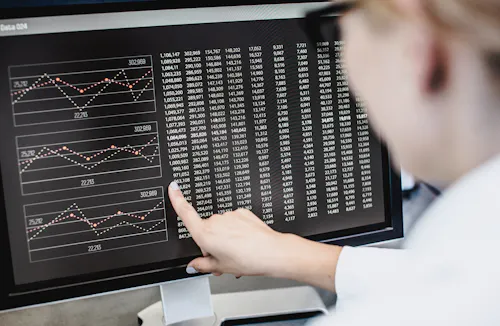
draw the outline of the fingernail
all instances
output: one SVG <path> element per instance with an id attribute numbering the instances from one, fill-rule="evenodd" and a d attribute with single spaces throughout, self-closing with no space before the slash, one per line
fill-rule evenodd
<path id="1" fill-rule="evenodd" d="M 177 182 L 173 181 L 172 183 L 171 181 L 170 187 L 171 189 L 176 191 L 181 189 L 180 188 L 180 187 Z"/>
<path id="2" fill-rule="evenodd" d="M 186 272 L 191 275 L 198 274 L 199 272 L 193 267 L 189 266 L 188 268 L 187 266 Z"/>

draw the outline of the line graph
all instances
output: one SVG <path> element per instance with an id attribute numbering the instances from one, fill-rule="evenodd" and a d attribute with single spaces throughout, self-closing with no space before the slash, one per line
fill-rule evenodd
<path id="1" fill-rule="evenodd" d="M 144 56 L 55 63 L 34 65 L 14 66 L 9 67 L 11 76 L 10 80 L 11 96 L 15 125 L 20 126 L 44 124 L 109 117 L 156 112 L 154 78 L 152 62 L 152 56 Z"/>
<path id="2" fill-rule="evenodd" d="M 27 171 L 34 162 L 38 160 L 57 156 L 89 171 L 102 164 L 118 154 L 124 152 L 140 157 L 151 163 L 153 163 L 155 157 L 159 149 L 158 145 L 155 146 L 155 151 L 151 156 L 147 156 L 142 152 L 154 142 L 158 140 L 156 136 L 139 149 L 137 149 L 129 145 L 122 147 L 118 147 L 114 145 L 88 156 L 73 150 L 67 146 L 63 146 L 55 150 L 45 147 L 37 153 L 33 159 L 22 161 L 19 164 L 21 168 L 21 174 Z M 105 153 L 110 151 L 114 151 L 113 153 L 98 161 L 98 162 L 91 165 L 86 165 L 60 153 L 65 152 L 89 162 Z"/>
<path id="3" fill-rule="evenodd" d="M 152 209 L 145 214 L 141 216 L 120 211 L 98 222 L 93 223 L 86 217 L 84 213 L 76 203 L 73 204 L 57 217 L 48 223 L 39 227 L 36 227 L 28 230 L 29 237 L 28 241 L 32 241 L 45 231 L 49 227 L 69 219 L 74 219 L 86 223 L 95 234 L 96 236 L 100 236 L 119 226 L 124 225 L 132 226 L 144 231 L 148 232 L 156 227 L 158 225 L 155 225 L 151 228 L 147 230 L 142 227 L 137 226 L 126 221 L 123 221 L 110 227 L 103 229 L 103 231 L 99 231 L 98 227 L 102 224 L 116 217 L 132 217 L 132 218 L 144 221 L 147 217 L 161 205 L 165 202 L 162 200 Z M 68 213 L 76 209 L 77 213 Z"/>
<path id="4" fill-rule="evenodd" d="M 66 258 L 77 255 L 98 253 L 104 251 L 121 249 L 154 243 L 168 240 L 163 187 L 155 187 L 86 197 L 74 198 L 65 200 L 33 204 L 24 206 L 26 237 L 32 262 L 37 261 Z"/>
<path id="5" fill-rule="evenodd" d="M 17 137 L 18 159 L 18 166 L 23 195 L 28 195 L 73 189 L 93 187 L 162 177 L 161 158 L 157 122 L 141 123 L 56 132 Z"/>

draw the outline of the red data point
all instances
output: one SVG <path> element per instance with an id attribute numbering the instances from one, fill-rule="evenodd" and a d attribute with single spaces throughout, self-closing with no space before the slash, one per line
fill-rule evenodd
<path id="1" fill-rule="evenodd" d="M 146 217 L 141 217 L 141 221 L 142 219 L 144 222 L 145 218 Z"/>
<path id="2" fill-rule="evenodd" d="M 132 89 L 134 87 L 131 85 L 129 85 L 129 88 Z"/>
<path id="3" fill-rule="evenodd" d="M 58 76 L 56 79 L 57 82 L 60 82 L 61 80 Z"/>
<path id="4" fill-rule="evenodd" d="M 93 226 L 94 228 L 98 226 L 97 224 L 93 224 Z"/>
<path id="5" fill-rule="evenodd" d="M 74 218 L 72 217 L 74 217 L 76 216 L 72 213 L 71 212 L 70 217 Z"/>
<path id="6" fill-rule="evenodd" d="M 82 90 L 78 91 L 82 94 L 84 93 L 84 90 Z"/>

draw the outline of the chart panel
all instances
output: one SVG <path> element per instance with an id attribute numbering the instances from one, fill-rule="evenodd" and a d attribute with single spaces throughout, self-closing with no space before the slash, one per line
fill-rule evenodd
<path id="1" fill-rule="evenodd" d="M 154 75 L 151 56 L 117 58 L 55 63 L 10 67 L 10 81 L 12 105 L 15 125 L 20 126 L 46 124 L 60 122 L 140 114 L 151 112 L 156 112 L 155 98 Z"/>
<path id="2" fill-rule="evenodd" d="M 49 133 L 17 137 L 19 168 L 20 179 L 24 195 L 98 186 L 144 179 L 159 178 L 162 174 L 157 122 L 144 123 Z"/>
<path id="3" fill-rule="evenodd" d="M 90 254 L 130 247 L 134 247 L 168 240 L 164 200 L 164 187 L 157 187 L 88 197 L 76 198 L 60 201 L 40 203 L 24 206 L 24 210 L 26 222 L 26 231 L 31 261 L 35 261 L 65 258 L 77 255 Z"/>

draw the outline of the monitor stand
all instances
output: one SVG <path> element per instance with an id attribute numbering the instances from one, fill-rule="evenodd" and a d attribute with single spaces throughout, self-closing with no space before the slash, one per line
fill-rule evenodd
<path id="1" fill-rule="evenodd" d="M 213 307 L 213 316 L 208 318 L 194 319 L 179 323 L 174 325 L 183 326 L 219 326 L 223 321 L 286 315 L 303 313 L 316 312 L 327 314 L 327 310 L 323 301 L 315 289 L 308 287 L 296 287 L 290 288 L 255 291 L 212 295 Z M 163 307 L 165 303 L 161 301 L 145 309 L 138 314 L 139 321 L 139 325 L 144 326 L 166 326 Z M 168 287 L 161 286 L 161 291 L 168 291 Z M 168 293 L 162 293 L 162 299 L 165 299 Z M 190 280 L 181 282 L 192 282 Z"/>

